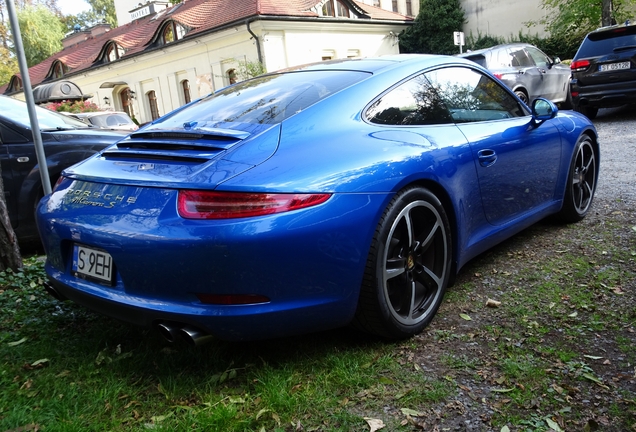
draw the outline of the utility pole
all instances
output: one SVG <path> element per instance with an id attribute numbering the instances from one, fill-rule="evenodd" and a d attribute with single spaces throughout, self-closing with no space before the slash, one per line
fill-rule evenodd
<path id="1" fill-rule="evenodd" d="M 612 19 L 611 13 L 613 8 L 612 5 L 612 0 L 602 0 L 602 26 L 609 26 L 613 24 Z"/>

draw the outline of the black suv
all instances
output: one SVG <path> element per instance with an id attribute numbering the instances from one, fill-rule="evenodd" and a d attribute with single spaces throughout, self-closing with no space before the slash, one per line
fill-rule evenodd
<path id="1" fill-rule="evenodd" d="M 636 102 L 636 25 L 625 25 L 607 27 L 591 32 L 586 36 L 578 50 L 571 64 L 572 75 L 571 86 L 572 103 L 575 110 L 581 112 L 589 118 L 595 118 L 599 108 L 618 106 Z"/>
<path id="2" fill-rule="evenodd" d="M 43 195 L 43 189 L 40 178 L 40 173 L 26 103 L 6 96 L 0 96 L 0 164 L 5 197 L 11 223 L 20 242 L 30 242 L 39 238 L 34 218 L 35 205 Z M 90 127 L 75 119 L 35 106 L 41 133 L 50 179 L 54 184 L 63 169 L 83 160 L 119 140 L 127 134 Z"/>

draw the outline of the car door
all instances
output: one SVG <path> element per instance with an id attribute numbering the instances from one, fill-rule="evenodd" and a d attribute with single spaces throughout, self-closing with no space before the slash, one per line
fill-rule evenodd
<path id="1" fill-rule="evenodd" d="M 535 128 L 530 116 L 513 95 L 502 85 L 480 71 L 467 67 L 456 67 L 441 68 L 425 74 L 446 103 L 458 127 L 468 140 L 472 153 L 479 183 L 479 188 L 486 218 L 492 225 L 500 225 L 553 201 L 559 171 L 561 152 L 560 136 L 555 126 L 547 123 Z"/>
<path id="2" fill-rule="evenodd" d="M 16 226 L 18 214 L 18 202 L 19 192 L 21 184 L 15 181 L 15 178 L 22 178 L 14 171 L 26 161 L 31 167 L 35 163 L 29 163 L 35 156 L 35 151 L 32 143 L 23 135 L 4 123 L 0 123 L 0 167 L 2 171 L 2 178 L 6 202 L 8 211 L 12 225 Z"/>
<path id="3" fill-rule="evenodd" d="M 540 90 L 538 90 L 537 97 L 541 96 L 551 100 L 562 100 L 565 90 L 564 85 L 567 75 L 565 75 L 557 68 L 553 67 L 553 63 L 551 59 L 541 51 L 534 47 L 526 47 L 527 52 L 534 62 L 537 69 L 542 77 Z"/>
<path id="4" fill-rule="evenodd" d="M 510 51 L 512 65 L 518 70 L 519 75 L 518 82 L 527 90 L 528 102 L 528 106 L 536 97 L 540 97 L 542 93 L 543 79 L 543 75 L 537 67 L 532 59 L 523 47 L 513 47 Z"/>

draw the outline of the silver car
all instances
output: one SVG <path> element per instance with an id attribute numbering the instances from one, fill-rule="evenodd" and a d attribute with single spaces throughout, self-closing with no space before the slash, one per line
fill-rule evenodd
<path id="1" fill-rule="evenodd" d="M 458 56 L 469 59 L 488 69 L 498 78 L 514 91 L 519 98 L 527 104 L 538 97 L 544 97 L 559 105 L 563 109 L 571 109 L 571 100 L 569 88 L 571 73 L 570 67 L 562 63 L 559 58 L 552 59 L 533 45 L 521 43 L 499 45 L 489 48 L 467 52 Z"/>

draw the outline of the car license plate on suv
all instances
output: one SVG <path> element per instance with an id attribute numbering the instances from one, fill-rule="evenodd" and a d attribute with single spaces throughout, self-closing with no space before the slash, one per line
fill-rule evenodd
<path id="1" fill-rule="evenodd" d="M 631 65 L 629 61 L 625 62 L 622 62 L 606 64 L 599 65 L 599 70 L 600 72 L 609 71 L 621 70 L 626 69 L 630 69 Z"/>
<path id="2" fill-rule="evenodd" d="M 79 245 L 74 245 L 72 265 L 72 270 L 75 276 L 83 278 L 87 278 L 111 285 L 113 281 L 114 267 L 112 256 L 107 252 Z"/>

